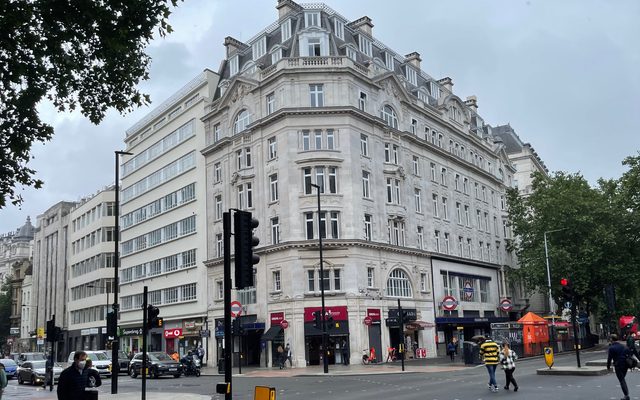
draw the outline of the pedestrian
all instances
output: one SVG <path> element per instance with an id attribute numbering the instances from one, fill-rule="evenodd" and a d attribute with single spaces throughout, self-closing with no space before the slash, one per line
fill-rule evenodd
<path id="1" fill-rule="evenodd" d="M 505 390 L 509 390 L 510 383 L 512 383 L 514 388 L 514 392 L 517 392 L 519 388 L 513 376 L 515 369 L 515 362 L 518 358 L 516 352 L 510 349 L 509 343 L 503 343 L 503 348 L 499 355 L 499 359 L 503 369 L 505 373 L 506 383 L 504 387 Z"/>
<path id="2" fill-rule="evenodd" d="M 636 357 L 640 358 L 640 353 L 639 355 L 638 349 L 636 345 L 636 338 L 637 334 L 635 333 L 629 333 L 627 337 L 627 346 L 632 352 Z"/>
<path id="3" fill-rule="evenodd" d="M 495 376 L 496 368 L 499 362 L 499 347 L 495 341 L 488 337 L 484 336 L 480 336 L 478 340 L 480 347 L 479 353 L 489 374 L 489 380 L 488 387 L 493 392 L 498 392 L 498 387 Z"/>
<path id="4" fill-rule="evenodd" d="M 279 344 L 277 348 L 277 353 L 279 368 L 282 369 L 283 369 L 284 365 L 284 350 L 281 344 Z"/>
<path id="5" fill-rule="evenodd" d="M 630 399 L 628 387 L 625 379 L 628 369 L 627 360 L 626 362 L 627 357 L 631 355 L 632 351 L 622 342 L 618 341 L 618 337 L 616 334 L 612 334 L 610 338 L 611 344 L 608 351 L 607 366 L 607 370 L 611 370 L 611 363 L 613 362 L 616 376 L 619 382 L 624 395 L 623 400 L 628 400 Z"/>
<path id="6" fill-rule="evenodd" d="M 202 361 L 204 358 L 205 351 L 204 350 L 201 344 L 200 344 L 197 349 L 197 354 L 198 358 Z"/>
<path id="7" fill-rule="evenodd" d="M 287 359 L 289 361 L 290 369 L 292 366 L 292 353 L 289 342 L 288 344 L 287 342 L 285 349 L 284 350 L 286 357 L 285 364 Z"/>
<path id="8" fill-rule="evenodd" d="M 456 360 L 455 359 L 456 348 L 455 344 L 452 339 L 447 345 L 447 353 L 450 357 L 450 359 L 452 362 Z"/>
<path id="9" fill-rule="evenodd" d="M 455 347 L 455 355 L 457 358 L 458 354 L 458 350 L 459 342 L 458 338 L 454 336 L 452 340 Z"/>
<path id="10" fill-rule="evenodd" d="M 2 395 L 5 388 L 7 387 L 8 383 L 8 379 L 5 371 L 5 367 L 4 364 L 0 363 L 0 400 L 2 399 Z"/>
<path id="11" fill-rule="evenodd" d="M 350 348 L 348 339 L 343 341 L 342 352 L 343 365 L 349 365 L 350 363 Z"/>
<path id="12" fill-rule="evenodd" d="M 87 354 L 83 351 L 78 351 L 74 353 L 74 358 L 72 364 L 62 372 L 59 378 L 57 392 L 58 400 L 76 400 L 84 398 L 85 387 L 87 387 L 87 375 L 83 373 L 86 363 Z"/>

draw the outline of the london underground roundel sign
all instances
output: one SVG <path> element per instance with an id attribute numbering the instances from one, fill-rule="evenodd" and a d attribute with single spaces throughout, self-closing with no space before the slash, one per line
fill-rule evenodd
<path id="1" fill-rule="evenodd" d="M 456 309 L 458 304 L 458 302 L 455 297 L 451 296 L 448 295 L 443 298 L 442 303 L 442 308 L 447 311 L 452 311 Z"/>
<path id="2" fill-rule="evenodd" d="M 508 312 L 512 310 L 513 306 L 512 302 L 511 300 L 507 298 L 504 298 L 500 300 L 499 307 L 502 311 Z"/>

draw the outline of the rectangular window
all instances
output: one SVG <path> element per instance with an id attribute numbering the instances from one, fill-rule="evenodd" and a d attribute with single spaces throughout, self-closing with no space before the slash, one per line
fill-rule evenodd
<path id="1" fill-rule="evenodd" d="M 271 174 L 269 178 L 270 182 L 270 201 L 273 202 L 277 201 L 279 197 L 278 192 L 278 178 L 277 174 L 273 174 L 272 176 Z"/>
<path id="2" fill-rule="evenodd" d="M 422 250 L 423 248 L 424 250 L 424 229 L 422 226 L 418 226 L 417 229 L 417 248 Z"/>
<path id="3" fill-rule="evenodd" d="M 442 200 L 443 215 L 443 219 L 448 220 L 448 202 L 447 198 L 443 197 Z"/>
<path id="4" fill-rule="evenodd" d="M 431 179 L 432 181 L 436 181 L 436 164 L 434 163 L 430 163 L 430 167 Z"/>
<path id="5" fill-rule="evenodd" d="M 235 55 L 229 60 L 230 70 L 230 76 L 232 76 L 238 73 L 239 69 L 239 60 L 237 55 Z"/>
<path id="6" fill-rule="evenodd" d="M 369 214 L 365 214 L 364 217 L 364 232 L 365 240 L 370 241 L 372 240 L 372 221 L 373 217 Z"/>
<path id="7" fill-rule="evenodd" d="M 347 57 L 355 61 L 357 60 L 357 55 L 356 50 L 355 50 L 351 47 L 347 46 L 349 47 L 346 47 L 346 51 Z"/>
<path id="8" fill-rule="evenodd" d="M 266 111 L 267 115 L 268 115 L 274 112 L 275 108 L 275 97 L 274 93 L 271 93 L 266 96 Z"/>
<path id="9" fill-rule="evenodd" d="M 304 130 L 302 133 L 302 144 L 303 150 L 307 151 L 310 150 L 310 133 L 308 130 Z"/>
<path id="10" fill-rule="evenodd" d="M 218 162 L 214 164 L 214 182 L 217 183 L 221 182 L 222 178 L 221 162 Z"/>
<path id="11" fill-rule="evenodd" d="M 435 248 L 436 253 L 441 251 L 440 240 L 440 231 L 436 230 L 434 232 Z"/>
<path id="12" fill-rule="evenodd" d="M 421 273 L 420 276 L 420 288 L 422 292 L 428 292 L 430 287 L 427 273 Z"/>
<path id="13" fill-rule="evenodd" d="M 196 298 L 196 283 L 192 283 L 190 284 L 182 285 L 181 288 L 181 299 L 182 301 L 186 301 L 195 300 Z"/>
<path id="14" fill-rule="evenodd" d="M 454 183 L 454 187 L 456 191 L 459 191 L 460 189 L 460 176 L 459 174 L 455 174 Z"/>
<path id="15" fill-rule="evenodd" d="M 417 135 L 417 124 L 418 124 L 417 120 L 413 119 L 412 118 L 410 128 L 410 132 L 415 135 L 416 133 Z"/>
<path id="16" fill-rule="evenodd" d="M 372 44 L 371 40 L 368 39 L 361 35 L 359 35 L 359 50 L 363 53 L 369 57 L 372 57 Z"/>
<path id="17" fill-rule="evenodd" d="M 438 196 L 437 194 L 433 194 L 432 197 L 432 201 L 434 217 L 439 217 L 438 206 L 439 208 L 438 200 Z"/>
<path id="18" fill-rule="evenodd" d="M 323 148 L 322 143 L 322 131 L 320 130 L 315 130 L 314 133 L 315 145 L 315 149 L 318 150 L 322 149 Z"/>
<path id="19" fill-rule="evenodd" d="M 221 220 L 223 216 L 223 210 L 222 197 L 221 195 L 217 195 L 216 197 L 215 195 L 215 219 L 217 220 Z"/>
<path id="20" fill-rule="evenodd" d="M 305 12 L 305 25 L 306 27 L 310 27 L 314 26 L 319 27 L 320 25 L 320 12 Z"/>
<path id="21" fill-rule="evenodd" d="M 458 202 L 456 202 L 456 221 L 458 224 L 462 224 L 462 215 L 461 204 Z"/>
<path id="22" fill-rule="evenodd" d="M 321 52 L 321 42 L 319 38 L 311 38 L 307 39 L 307 45 L 308 45 L 307 49 L 308 53 L 307 55 L 311 57 L 318 57 L 322 55 Z"/>
<path id="23" fill-rule="evenodd" d="M 327 129 L 326 133 L 327 145 L 327 149 L 330 150 L 334 150 L 335 148 L 335 141 L 334 130 L 332 129 Z"/>
<path id="24" fill-rule="evenodd" d="M 470 227 L 470 217 L 469 206 L 467 205 L 464 206 L 465 220 L 465 225 L 468 227 Z"/>
<path id="25" fill-rule="evenodd" d="M 281 273 L 278 269 L 278 271 L 272 271 L 273 291 L 278 292 L 282 291 L 281 290 Z"/>
<path id="26" fill-rule="evenodd" d="M 414 69 L 408 66 L 406 66 L 406 78 L 408 82 L 415 86 L 417 86 L 417 71 Z"/>
<path id="27" fill-rule="evenodd" d="M 363 134 L 361 134 L 361 142 L 360 140 L 361 146 L 361 155 L 366 156 L 368 156 L 369 151 L 368 150 L 368 136 Z"/>
<path id="28" fill-rule="evenodd" d="M 375 269 L 372 267 L 368 267 L 367 270 L 367 287 L 371 288 L 375 287 L 375 278 L 374 280 L 375 274 Z"/>
<path id="29" fill-rule="evenodd" d="M 415 211 L 419 213 L 422 213 L 421 196 L 421 191 L 419 188 L 415 188 L 414 190 L 415 206 Z"/>
<path id="30" fill-rule="evenodd" d="M 252 46 L 252 50 L 253 60 L 255 61 L 257 60 L 266 54 L 266 36 L 263 36 L 255 42 Z"/>
<path id="31" fill-rule="evenodd" d="M 334 284 L 333 289 L 335 291 L 340 291 L 341 289 L 341 270 L 339 269 L 333 269 L 333 280 Z"/>
<path id="32" fill-rule="evenodd" d="M 388 69 L 392 71 L 394 70 L 394 59 L 393 55 L 389 52 L 385 52 L 385 64 L 387 68 Z"/>
<path id="33" fill-rule="evenodd" d="M 309 270 L 307 271 L 308 291 L 310 292 L 314 292 L 315 290 L 315 270 Z"/>
<path id="34" fill-rule="evenodd" d="M 311 212 L 307 212 L 305 213 L 304 214 L 305 221 L 306 237 L 309 241 L 310 240 L 314 238 L 314 214 Z"/>
<path id="35" fill-rule="evenodd" d="M 272 65 L 277 63 L 278 61 L 282 59 L 282 48 L 277 48 L 272 51 L 271 56 Z"/>
<path id="36" fill-rule="evenodd" d="M 440 179 L 440 183 L 445 186 L 447 185 L 447 170 L 446 168 L 442 168 L 441 171 Z"/>
<path id="37" fill-rule="evenodd" d="M 271 160 L 275 159 L 277 156 L 277 142 L 275 137 L 273 137 L 268 139 L 268 159 Z"/>
<path id="38" fill-rule="evenodd" d="M 310 107 L 324 107 L 323 84 L 309 84 L 310 92 Z"/>
<path id="39" fill-rule="evenodd" d="M 364 198 L 370 198 L 370 173 L 366 171 L 362 171 L 362 184 L 363 194 L 362 194 Z"/>
<path id="40" fill-rule="evenodd" d="M 286 21 L 282 23 L 281 28 L 281 39 L 283 43 L 291 37 L 291 19 L 287 19 Z"/>
<path id="41" fill-rule="evenodd" d="M 336 17 L 334 20 L 334 27 L 335 35 L 342 40 L 344 40 L 344 23 L 338 19 Z"/>
<path id="42" fill-rule="evenodd" d="M 450 237 L 449 233 L 444 233 L 444 237 L 445 249 L 446 254 L 450 254 Z"/>
<path id="43" fill-rule="evenodd" d="M 464 255 L 464 240 L 462 236 L 459 236 L 458 239 L 458 249 L 460 257 L 463 257 Z"/>
<path id="44" fill-rule="evenodd" d="M 280 233 L 279 218 L 277 217 L 273 217 L 275 218 L 271 218 L 271 230 L 272 244 L 276 244 L 280 243 Z"/>
<path id="45" fill-rule="evenodd" d="M 367 98 L 367 94 L 363 92 L 360 92 L 359 99 L 359 109 L 362 111 L 366 111 Z"/>

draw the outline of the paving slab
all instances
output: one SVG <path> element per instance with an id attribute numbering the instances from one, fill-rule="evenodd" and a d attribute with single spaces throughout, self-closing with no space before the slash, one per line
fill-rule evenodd
<path id="1" fill-rule="evenodd" d="M 586 366 L 602 366 L 606 367 L 607 363 L 607 361 L 606 359 L 603 359 L 599 360 L 586 361 Z"/>
<path id="2" fill-rule="evenodd" d="M 557 367 L 536 369 L 537 375 L 562 375 L 585 376 L 596 376 L 605 375 L 610 372 L 604 367 L 594 366 L 574 367 L 563 367 L 561 366 Z"/>

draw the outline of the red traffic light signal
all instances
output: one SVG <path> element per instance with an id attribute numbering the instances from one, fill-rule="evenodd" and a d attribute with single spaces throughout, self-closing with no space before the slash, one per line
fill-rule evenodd
<path id="1" fill-rule="evenodd" d="M 561 278 L 560 282 L 561 286 L 565 287 L 569 285 L 569 280 L 566 278 Z"/>

